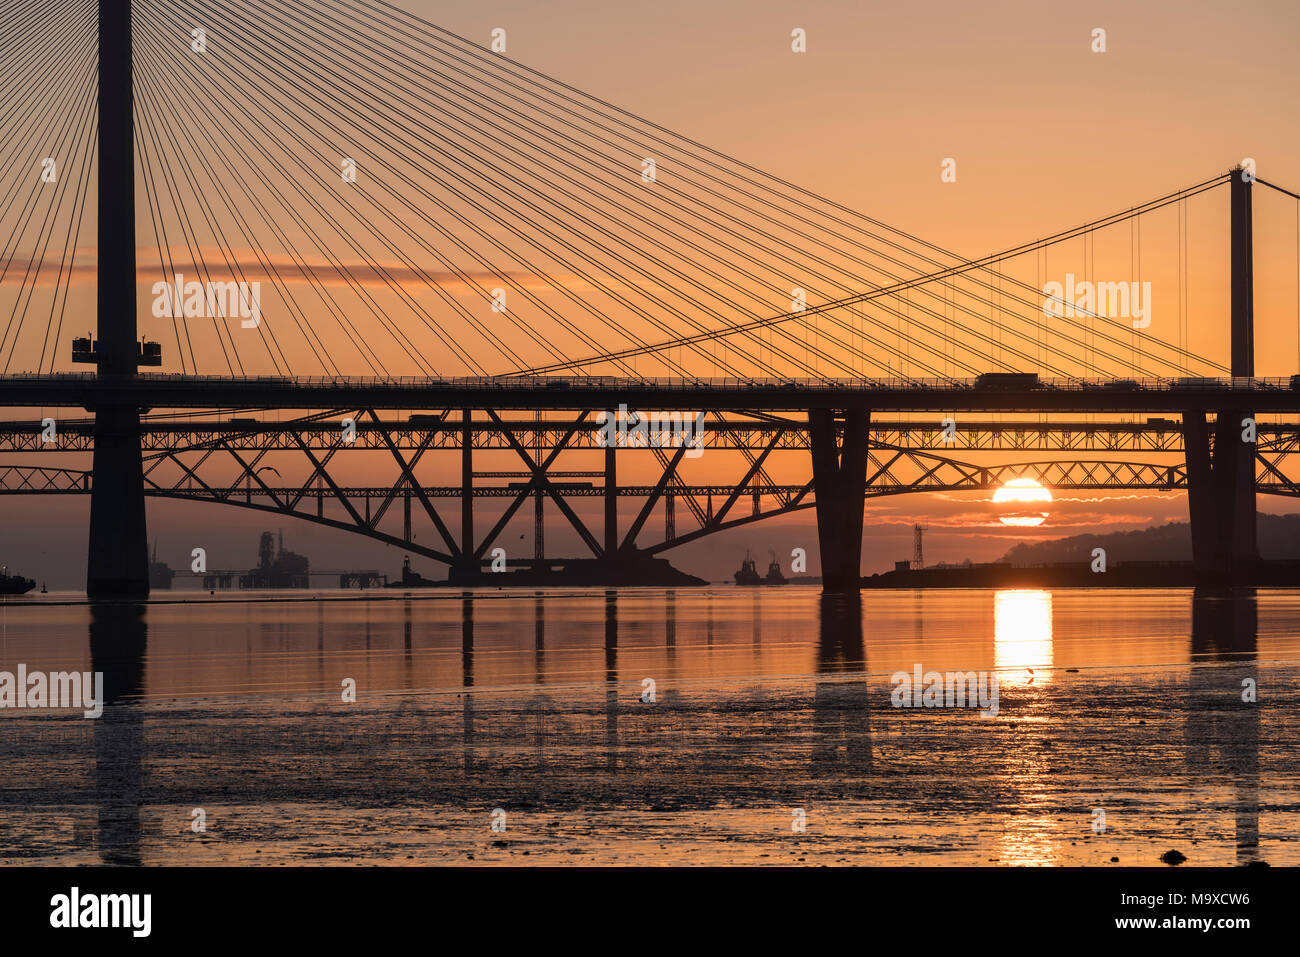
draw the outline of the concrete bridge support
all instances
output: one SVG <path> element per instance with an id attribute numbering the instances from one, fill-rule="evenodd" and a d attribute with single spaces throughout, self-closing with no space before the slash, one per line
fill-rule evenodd
<path id="1" fill-rule="evenodd" d="M 1197 410 L 1184 412 L 1184 437 L 1188 485 L 1189 518 L 1191 527 L 1194 563 L 1199 581 L 1206 585 L 1228 585 L 1238 582 L 1258 556 L 1256 539 L 1254 467 L 1255 445 L 1242 440 L 1241 413 L 1220 413 L 1212 424 L 1205 412 Z"/>
<path id="2" fill-rule="evenodd" d="M 86 591 L 91 600 L 148 598 L 149 590 L 147 533 L 138 409 L 122 407 L 99 407 L 95 412 L 93 466 Z"/>
<path id="3" fill-rule="evenodd" d="M 612 443 L 604 448 L 604 482 L 603 511 L 604 541 L 602 558 L 607 562 L 616 563 L 619 559 L 619 538 L 618 534 L 616 446 Z M 608 415 L 612 422 L 616 412 L 610 411 Z"/>
<path id="4" fill-rule="evenodd" d="M 1231 372 L 1233 377 L 1253 377 L 1255 373 L 1253 329 L 1253 243 L 1252 178 L 1243 171 L 1235 171 L 1230 183 L 1231 275 Z M 1223 501 L 1231 503 L 1221 521 L 1232 524 L 1230 560 L 1234 562 L 1253 561 L 1258 558 L 1256 514 L 1255 457 L 1256 443 L 1242 439 L 1247 419 L 1254 419 L 1250 413 L 1225 414 L 1221 412 L 1217 418 L 1216 441 L 1216 461 L 1227 464 L 1227 449 L 1231 446 L 1231 477 L 1225 467 L 1219 492 Z"/>
<path id="5" fill-rule="evenodd" d="M 459 553 L 449 569 L 449 581 L 466 584 L 476 583 L 481 571 L 479 562 L 475 555 L 474 512 L 472 491 L 473 487 L 473 410 L 466 408 L 461 410 L 461 520 Z"/>
<path id="6" fill-rule="evenodd" d="M 850 410 L 840 413 L 824 410 L 811 410 L 809 414 L 810 438 L 819 544 L 824 594 L 856 594 L 860 589 L 860 563 L 866 481 L 868 412 L 864 410 Z"/>
<path id="7" fill-rule="evenodd" d="M 132 32 L 129 0 L 99 0 L 98 253 L 97 278 L 98 375 L 108 377 L 134 377 L 137 371 L 136 314 L 136 283 L 132 66 Z M 92 599 L 147 598 L 149 591 L 147 537 L 138 407 L 104 406 L 92 409 L 96 417 L 86 594 Z"/>
<path id="8" fill-rule="evenodd" d="M 1205 585 L 1224 585 L 1242 582 L 1250 564 L 1258 559 L 1256 512 L 1256 444 L 1247 433 L 1252 416 L 1247 412 L 1218 411 L 1212 427 L 1205 411 L 1194 410 L 1183 413 L 1188 486 L 1189 514 L 1193 543 L 1193 558 L 1199 579 Z M 1233 377 L 1255 376 L 1253 333 L 1253 247 L 1252 176 L 1238 168 L 1230 176 L 1231 285 L 1230 370 Z"/>
<path id="9" fill-rule="evenodd" d="M 1187 508 L 1192 527 L 1192 559 L 1202 585 L 1228 585 L 1242 582 L 1250 564 L 1260 558 L 1256 537 L 1255 498 L 1255 452 L 1251 413 L 1219 411 L 1211 425 L 1204 411 L 1183 412 L 1183 442 L 1187 457 Z M 1253 247 L 1252 176 L 1242 169 L 1234 169 L 1229 180 L 1229 196 L 1231 240 L 1231 371 L 1234 378 L 1255 376 L 1255 251 Z"/>

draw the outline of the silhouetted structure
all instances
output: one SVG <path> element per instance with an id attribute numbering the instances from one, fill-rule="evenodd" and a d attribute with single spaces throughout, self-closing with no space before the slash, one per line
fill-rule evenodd
<path id="1" fill-rule="evenodd" d="M 136 336 L 136 271 L 131 0 L 99 0 L 98 175 L 98 342 L 94 359 L 100 379 L 116 382 L 134 378 L 139 357 Z M 88 556 L 87 593 L 90 598 L 137 598 L 149 595 L 148 551 L 140 436 L 140 407 L 129 395 L 115 401 L 103 400 L 92 405 L 96 423 Z"/>
<path id="2" fill-rule="evenodd" d="M 1155 386 L 1132 379 L 1042 381 L 1036 373 L 1006 367 L 967 379 L 891 380 L 730 376 L 722 379 L 649 379 L 551 375 L 615 356 L 533 367 L 524 375 L 418 381 L 273 378 L 141 377 L 137 367 L 161 364 L 160 348 L 137 340 L 131 6 L 129 0 L 99 0 L 98 173 L 98 323 L 96 337 L 76 340 L 73 359 L 96 365 L 95 377 L 58 375 L 0 378 L 0 403 L 16 406 L 77 405 L 95 412 L 87 590 L 92 599 L 148 596 L 149 575 L 140 418 L 143 408 L 364 409 L 442 408 L 437 424 L 454 415 L 461 432 L 460 529 L 453 535 L 412 473 L 412 465 L 390 444 L 403 472 L 399 486 L 380 503 L 381 514 L 400 495 L 406 520 L 403 538 L 378 532 L 366 494 L 364 519 L 317 458 L 314 474 L 347 509 L 353 522 L 325 521 L 321 497 L 314 498 L 321 523 L 357 530 L 446 563 L 453 583 L 478 581 L 495 536 L 528 498 L 533 498 L 536 530 L 533 559 L 511 559 L 542 565 L 542 496 L 549 496 L 602 566 L 616 571 L 637 556 L 636 535 L 661 498 L 669 540 L 658 550 L 752 520 L 727 517 L 736 501 L 762 478 L 763 461 L 776 445 L 765 446 L 741 481 L 718 492 L 726 501 L 715 513 L 709 488 L 707 513 L 684 493 L 674 472 L 686 446 L 663 454 L 664 475 L 624 535 L 618 525 L 617 448 L 604 448 L 604 484 L 590 491 L 603 499 L 603 529 L 589 530 L 545 472 L 571 431 L 547 455 L 510 438 L 530 472 L 505 514 L 485 536 L 476 536 L 473 470 L 475 413 L 483 411 L 500 427 L 499 410 L 665 408 L 754 413 L 790 412 L 807 415 L 813 478 L 801 488 L 778 492 L 781 513 L 804 507 L 814 493 L 824 590 L 853 593 L 859 586 L 863 502 L 868 484 L 871 412 L 1154 412 L 1181 416 L 1197 567 L 1205 580 L 1234 580 L 1241 565 L 1256 558 L 1254 519 L 1256 445 L 1242 439 L 1243 421 L 1254 413 L 1300 413 L 1300 391 L 1254 380 L 1251 175 L 1240 169 L 1230 172 L 1231 286 L 1231 381 L 1216 379 L 1165 380 Z M 970 262 L 806 309 L 805 316 L 890 295 L 972 271 Z M 438 536 L 433 545 L 412 543 L 410 515 L 412 497 L 426 510 Z M 673 506 L 686 497 L 703 526 L 698 532 L 677 536 Z M 652 346 L 659 353 L 675 343 L 720 339 L 738 330 L 735 326 Z M 1173 200 L 1165 197 L 1104 222 L 1122 222 Z M 245 462 L 246 504 L 251 504 L 254 481 L 266 488 Z M 289 511 L 307 496 L 300 493 L 275 502 L 275 509 Z M 1225 182 L 1222 175 L 1195 188 L 1197 192 Z M 217 501 L 230 502 L 232 496 L 208 488 Z M 1079 228 L 1078 236 L 1100 227 L 1100 222 Z M 1176 487 L 1172 470 L 1161 487 Z M 1002 259 L 981 260 L 984 269 Z"/>
<path id="3" fill-rule="evenodd" d="M 265 530 L 261 536 L 259 546 L 259 565 L 240 578 L 240 588 L 263 589 L 309 588 L 309 561 L 306 557 L 286 550 L 283 545 L 283 532 L 279 537 L 278 548 L 275 534 Z"/>
<path id="4" fill-rule="evenodd" d="M 747 551 L 741 567 L 734 575 L 735 583 L 742 586 L 754 586 L 762 584 L 762 580 L 756 570 L 756 565 L 754 560 L 750 556 Z"/>
<path id="5" fill-rule="evenodd" d="M 149 583 L 151 589 L 171 590 L 175 572 L 164 562 L 159 562 L 157 558 L 157 544 L 155 540 L 154 547 L 149 566 Z"/>

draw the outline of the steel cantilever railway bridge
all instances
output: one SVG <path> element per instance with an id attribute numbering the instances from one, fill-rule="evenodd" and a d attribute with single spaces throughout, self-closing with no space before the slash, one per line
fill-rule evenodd
<path id="1" fill-rule="evenodd" d="M 545 565 L 545 511 L 558 512 L 610 572 L 716 531 L 814 507 L 826 590 L 857 590 L 865 498 L 911 491 L 990 489 L 1029 475 L 1053 488 L 1187 490 L 1197 568 L 1222 581 L 1255 560 L 1255 493 L 1298 494 L 1288 468 L 1300 432 L 1298 380 L 1255 377 L 1252 204 L 1256 182 L 1299 202 L 1300 197 L 1239 169 L 1079 227 L 973 261 L 839 206 L 379 2 L 48 1 L 15 11 L 4 32 L 4 130 L 16 156 L 37 157 L 54 140 L 57 175 L 34 184 L 20 163 L 0 177 L 0 209 L 12 228 L 1 279 L 14 308 L 0 344 L 0 405 L 29 412 L 0 425 L 0 493 L 92 496 L 87 592 L 95 599 L 147 595 L 146 495 L 258 508 L 360 533 L 445 563 L 458 580 L 474 582 L 507 524 L 532 500 L 535 552 L 511 563 Z M 1089 300 L 1044 315 L 1041 291 L 1001 267 L 1074 241 L 1097 268 L 1096 235 L 1165 211 L 1179 213 L 1179 315 L 1161 337 Z M 1193 198 L 1226 196 L 1230 211 L 1226 365 L 1188 348 L 1186 206 Z M 708 480 L 687 479 L 695 449 L 608 444 L 600 421 L 619 410 L 670 410 L 703 416 Z M 64 322 L 77 309 L 78 241 L 91 185 L 98 189 L 97 333 L 75 342 L 70 357 L 95 371 L 70 372 Z M 139 343 L 140 277 L 155 278 L 153 345 Z M 361 452 L 389 470 L 383 483 L 344 478 Z M 456 456 L 459 481 L 430 481 L 428 463 Z M 137 184 L 156 249 L 137 248 Z M 575 499 L 603 500 L 600 526 L 579 514 Z M 54 454 L 93 456 L 90 467 L 49 463 Z M 487 458 L 510 457 L 513 470 L 475 470 Z M 560 457 L 586 456 L 587 469 L 561 471 Z M 73 67 L 51 83 L 51 52 Z M 645 528 L 659 511 L 665 533 L 652 543 Z M 484 520 L 482 498 L 507 502 Z M 633 500 L 634 516 L 620 520 L 619 499 Z"/>

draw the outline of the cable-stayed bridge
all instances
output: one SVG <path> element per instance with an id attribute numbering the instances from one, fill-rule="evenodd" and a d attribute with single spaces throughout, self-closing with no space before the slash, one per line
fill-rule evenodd
<path id="1" fill-rule="evenodd" d="M 446 563 L 461 581 L 474 581 L 506 526 L 532 501 L 535 551 L 511 563 L 543 563 L 546 509 L 612 570 L 714 532 L 803 508 L 816 509 L 823 578 L 828 590 L 857 589 L 864 498 L 909 491 L 987 489 L 1024 475 L 1056 488 L 1186 488 L 1198 567 L 1217 581 L 1255 558 L 1255 492 L 1295 495 L 1296 379 L 1255 376 L 1254 185 L 1299 204 L 1298 195 L 1239 168 L 1070 229 L 971 260 L 808 192 L 379 1 L 53 0 L 12 6 L 2 25 L 4 162 L 0 178 L 0 308 L 10 312 L 0 344 L 0 402 L 18 412 L 0 430 L 0 492 L 92 495 L 88 592 L 95 598 L 147 593 L 145 495 L 257 507 L 361 533 Z M 1221 209 L 1228 267 L 1219 270 L 1223 296 L 1207 295 L 1207 259 L 1191 241 L 1192 221 L 1215 223 Z M 627 412 L 702 426 L 703 444 L 644 442 Z M 55 454 L 94 456 L 90 466 L 49 463 Z M 587 497 L 603 499 L 599 520 L 579 513 Z M 648 543 L 646 526 L 661 514 L 663 538 Z"/>

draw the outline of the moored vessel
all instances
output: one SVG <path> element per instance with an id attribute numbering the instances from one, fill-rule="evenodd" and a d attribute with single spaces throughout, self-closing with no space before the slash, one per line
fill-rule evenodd
<path id="1" fill-rule="evenodd" d="M 783 585 L 788 583 L 782 571 L 779 563 L 775 557 L 775 553 L 771 553 L 771 558 L 766 576 L 764 580 L 764 584 L 771 585 Z"/>
<path id="2" fill-rule="evenodd" d="M 757 572 L 754 561 L 747 552 L 741 568 L 734 575 L 736 585 L 758 585 L 762 584 L 762 579 Z"/>

